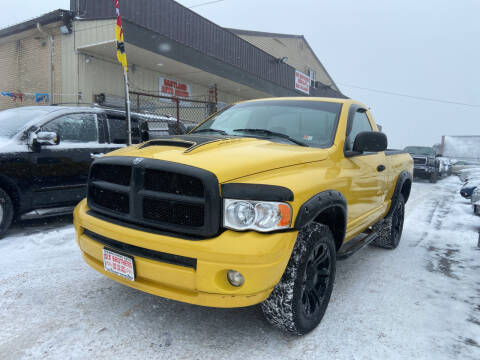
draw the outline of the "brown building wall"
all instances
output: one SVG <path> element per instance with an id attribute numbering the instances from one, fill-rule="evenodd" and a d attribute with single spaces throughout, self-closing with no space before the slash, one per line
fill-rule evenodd
<path id="1" fill-rule="evenodd" d="M 21 93 L 50 93 L 50 65 L 49 38 L 42 34 L 36 28 L 1 39 L 0 40 L 0 91 L 5 91 Z M 61 93 L 61 47 L 60 34 L 55 34 L 53 48 L 54 70 L 54 93 Z M 0 110 L 21 106 L 32 105 L 38 105 L 32 96 L 26 96 L 22 101 L 18 98 L 15 102 L 12 98 L 5 96 L 0 96 Z M 55 24 L 45 28 L 46 30 L 59 29 Z M 54 97 L 53 101 L 57 101 Z"/>

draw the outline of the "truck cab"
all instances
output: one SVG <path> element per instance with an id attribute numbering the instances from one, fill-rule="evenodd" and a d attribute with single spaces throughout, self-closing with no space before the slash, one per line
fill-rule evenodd
<path id="1" fill-rule="evenodd" d="M 428 179 L 430 182 L 435 183 L 440 176 L 440 165 L 439 161 L 436 157 L 437 155 L 435 151 L 432 147 L 416 146 L 409 146 L 404 149 L 408 153 L 412 156 L 414 163 L 414 176 Z"/>
<path id="2" fill-rule="evenodd" d="M 9 109 L 0 113 L 0 237 L 5 233 L 15 218 L 27 219 L 72 213 L 74 207 L 86 194 L 86 186 L 90 164 L 94 159 L 114 150 L 124 147 L 126 142 L 126 129 L 125 112 L 118 110 L 89 107 L 39 106 Z M 132 113 L 132 139 L 135 144 L 159 136 L 181 133 L 185 131 L 184 125 L 169 117 Z"/>

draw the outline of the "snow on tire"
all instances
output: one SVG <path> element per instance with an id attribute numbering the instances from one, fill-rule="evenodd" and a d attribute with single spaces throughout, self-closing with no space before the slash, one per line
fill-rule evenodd
<path id="1" fill-rule="evenodd" d="M 280 281 L 269 296 L 262 304 L 262 308 L 265 318 L 273 325 L 287 332 L 298 335 L 302 335 L 314 329 L 321 321 L 328 305 L 332 291 L 335 277 L 336 263 L 336 254 L 334 237 L 327 225 L 316 223 L 312 223 L 302 228 L 298 235 L 292 254 L 286 269 Z"/>
<path id="2" fill-rule="evenodd" d="M 10 197 L 4 190 L 0 188 L 0 239 L 4 235 L 12 223 L 14 211 L 12 201 Z"/>
<path id="3" fill-rule="evenodd" d="M 376 246 L 388 249 L 394 249 L 398 246 L 402 234 L 403 228 L 405 209 L 405 201 L 403 195 L 399 194 L 398 200 L 395 205 L 395 208 L 390 215 L 386 217 L 373 226 L 373 230 L 377 231 L 377 236 L 373 243 Z"/>

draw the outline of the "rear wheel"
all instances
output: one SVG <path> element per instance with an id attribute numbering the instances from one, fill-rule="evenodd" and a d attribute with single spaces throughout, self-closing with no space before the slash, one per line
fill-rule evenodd
<path id="1" fill-rule="evenodd" d="M 262 304 L 262 309 L 266 319 L 273 325 L 287 332 L 298 335 L 306 334 L 315 328 L 320 322 L 323 317 L 329 302 L 333 287 L 336 267 L 336 253 L 334 237 L 327 225 L 313 223 L 304 227 L 299 233 L 289 262 L 280 282 L 274 289 L 269 297 Z"/>
<path id="2" fill-rule="evenodd" d="M 13 211 L 14 213 L 12 201 L 9 195 L 2 189 L 0 189 L 0 238 L 4 237 L 3 236 L 9 228 L 12 222 L 13 218 Z"/>
<path id="3" fill-rule="evenodd" d="M 373 229 L 378 233 L 376 238 L 373 242 L 374 245 L 385 248 L 390 249 L 395 249 L 399 244 L 403 230 L 404 219 L 405 209 L 405 201 L 403 195 L 399 194 L 398 200 L 392 213 L 373 226 Z"/>

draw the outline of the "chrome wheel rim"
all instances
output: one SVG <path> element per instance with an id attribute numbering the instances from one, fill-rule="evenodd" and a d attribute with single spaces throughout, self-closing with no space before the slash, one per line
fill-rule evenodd
<path id="1" fill-rule="evenodd" d="M 3 204 L 0 204 L 0 226 L 3 222 L 4 213 Z"/>

